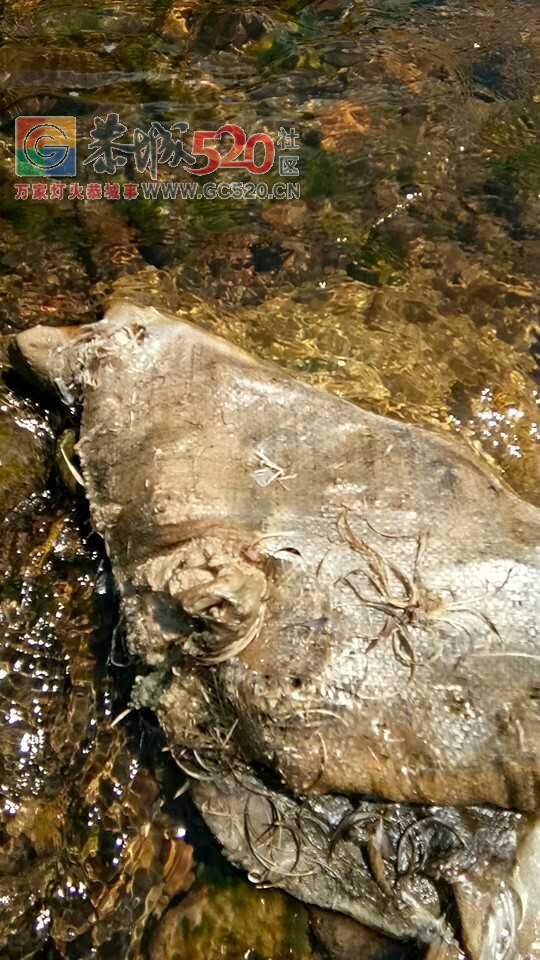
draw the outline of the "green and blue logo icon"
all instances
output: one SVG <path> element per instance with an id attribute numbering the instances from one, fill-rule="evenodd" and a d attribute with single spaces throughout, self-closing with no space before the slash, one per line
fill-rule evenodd
<path id="1" fill-rule="evenodd" d="M 15 174 L 20 177 L 44 176 L 57 177 L 68 177 L 76 175 L 76 118 L 60 116 L 36 117 L 22 116 L 15 120 Z"/>

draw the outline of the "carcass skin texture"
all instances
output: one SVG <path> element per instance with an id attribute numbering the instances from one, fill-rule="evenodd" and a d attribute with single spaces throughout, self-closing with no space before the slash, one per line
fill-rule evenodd
<path id="1" fill-rule="evenodd" d="M 254 636 L 243 652 L 206 673 L 240 717 L 254 757 L 277 772 L 294 792 L 303 792 L 316 780 L 320 789 L 431 803 L 485 802 L 528 811 L 537 808 L 540 766 L 540 627 L 537 623 L 540 589 L 540 513 L 505 490 L 462 448 L 426 431 L 374 415 L 298 383 L 198 329 L 150 310 L 119 304 L 103 322 L 87 329 L 55 358 L 69 368 L 65 387 L 83 391 L 83 409 L 79 452 L 94 524 L 104 537 L 123 596 L 127 621 L 137 621 L 128 641 L 150 663 L 160 663 L 181 631 L 177 610 L 204 616 L 221 631 Z M 22 352 L 36 334 L 32 330 L 19 336 Z M 64 343 L 61 331 L 47 330 L 50 341 Z M 413 606 L 410 585 L 420 594 Z"/>
<path id="2" fill-rule="evenodd" d="M 205 819 L 226 850 L 234 852 L 234 860 L 246 870 L 253 881 L 280 886 L 301 899 L 334 909 L 396 938 L 414 938 L 434 945 L 455 960 L 493 960 L 504 941 L 506 927 L 511 960 L 521 957 L 521 943 L 530 951 L 532 941 L 529 935 L 520 941 L 518 926 L 527 903 L 525 890 L 539 878 L 531 872 L 519 895 L 514 874 L 530 828 L 524 815 L 483 807 L 451 808 L 365 801 L 354 803 L 339 795 L 312 796 L 298 800 L 268 787 L 250 774 L 237 769 L 211 782 L 199 781 L 193 787 L 193 795 Z M 455 936 L 458 917 L 467 953 Z M 499 903 L 500 888 L 506 892 L 505 902 Z"/>
<path id="3" fill-rule="evenodd" d="M 195 799 L 233 859 L 244 863 L 245 853 L 207 812 L 217 771 L 224 775 L 238 761 L 260 772 L 262 793 L 275 789 L 292 804 L 305 795 L 362 795 L 427 805 L 489 804 L 524 812 L 538 809 L 540 761 L 540 629 L 537 625 L 540 581 L 540 513 L 504 488 L 468 450 L 431 432 L 384 418 L 305 386 L 183 320 L 120 302 L 98 323 L 80 330 L 36 328 L 18 335 L 18 347 L 35 374 L 56 384 L 64 398 L 83 403 L 78 450 L 93 522 L 105 541 L 120 593 L 129 649 L 154 669 L 135 689 L 134 702 L 155 708 L 176 758 L 196 779 Z M 367 913 L 316 880 L 314 868 L 295 863 L 284 878 L 267 866 L 271 879 L 305 899 L 354 915 L 397 936 L 441 937 L 448 951 L 447 937 L 409 909 L 377 903 Z M 237 774 L 240 807 L 245 810 L 245 775 Z M 483 959 L 482 934 L 471 955 Z"/>

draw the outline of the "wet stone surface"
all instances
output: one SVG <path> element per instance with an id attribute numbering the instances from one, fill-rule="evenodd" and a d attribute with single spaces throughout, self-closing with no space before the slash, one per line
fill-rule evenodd
<path id="1" fill-rule="evenodd" d="M 81 528 L 76 513 L 43 488 L 43 464 L 28 459 L 24 446 L 19 442 L 17 467 L 25 466 L 25 488 L 16 474 L 3 474 L 1 490 L 11 509 L 3 524 L 0 581 L 0 624 L 2 636 L 0 663 L 0 708 L 3 727 L 0 796 L 0 895 L 2 899 L 0 951 L 4 957 L 136 957 L 146 915 L 160 913 L 176 889 L 169 890 L 177 846 L 190 849 L 176 838 L 176 826 L 160 812 L 157 784 L 132 753 L 124 731 L 112 728 L 113 695 L 105 667 L 106 654 L 94 625 L 98 559 Z M 42 426 L 34 421 L 34 444 Z M 24 407 L 17 412 L 21 420 L 27 412 Z M 177 886 L 181 889 L 190 866 Z"/>

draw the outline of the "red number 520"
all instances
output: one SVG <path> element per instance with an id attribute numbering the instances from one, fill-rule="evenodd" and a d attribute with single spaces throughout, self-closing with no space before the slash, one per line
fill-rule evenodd
<path id="1" fill-rule="evenodd" d="M 275 155 L 275 143 L 269 135 L 262 133 L 253 134 L 247 139 L 244 130 L 235 124 L 225 124 L 215 131 L 194 131 L 192 153 L 206 157 L 208 162 L 204 167 L 190 168 L 190 172 L 195 175 L 208 175 L 219 169 L 242 168 L 254 174 L 265 174 L 270 170 L 273 164 Z M 207 141 L 218 141 L 227 133 L 233 137 L 233 144 L 225 155 L 220 154 L 215 146 L 207 145 Z M 255 165 L 254 153 L 257 144 L 262 144 L 264 148 L 264 156 L 261 165 Z M 237 159 L 243 153 L 245 159 Z"/>

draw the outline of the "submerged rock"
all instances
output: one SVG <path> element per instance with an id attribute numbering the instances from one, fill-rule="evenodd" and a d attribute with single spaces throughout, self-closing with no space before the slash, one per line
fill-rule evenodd
<path id="1" fill-rule="evenodd" d="M 0 389 L 0 511 L 4 519 L 4 526 L 10 512 L 20 506 L 29 497 L 40 494 L 44 489 L 51 464 L 52 442 L 52 433 L 45 418 L 29 403 L 15 397 L 10 390 L 3 385 Z"/>
<path id="2" fill-rule="evenodd" d="M 3 726 L 0 765 L 0 957 L 21 960 L 39 957 L 104 960 L 108 957 L 136 958 L 147 917 L 158 918 L 167 905 L 190 881 L 191 850 L 176 833 L 176 826 L 159 810 L 158 785 L 135 758 L 124 730 L 111 725 L 112 695 L 110 682 L 97 649 L 102 639 L 94 623 L 95 597 L 100 590 L 96 556 L 80 530 L 76 512 L 45 488 L 53 464 L 53 434 L 46 419 L 31 402 L 20 400 L 5 385 L 0 391 L 0 504 L 2 515 L 0 543 L 0 720 Z"/>
<path id="3" fill-rule="evenodd" d="M 418 960 L 420 954 L 416 946 L 392 940 L 375 931 L 339 914 L 317 909 L 312 909 L 312 923 L 315 936 L 333 960 L 382 960 Z"/>
<path id="4" fill-rule="evenodd" d="M 149 939 L 148 960 L 205 960 L 218 956 L 225 960 L 315 960 L 309 937 L 309 918 L 305 908 L 286 898 L 277 891 L 257 891 L 238 877 L 215 878 L 210 870 L 202 874 L 204 882 L 199 884 L 177 904 L 173 904 L 153 931 Z"/>
<path id="5" fill-rule="evenodd" d="M 259 881 L 285 887 L 303 900 L 337 909 L 393 935 L 443 943 L 459 957 L 447 896 L 465 920 L 452 863 L 459 862 L 459 883 L 474 892 L 479 869 L 495 880 L 470 920 L 471 957 L 481 959 L 491 911 L 499 911 L 500 883 L 510 884 L 525 820 L 502 812 L 441 810 L 456 804 L 488 804 L 524 811 L 537 810 L 540 766 L 540 636 L 536 625 L 540 579 L 540 513 L 505 489 L 469 452 L 433 433 L 375 415 L 293 381 L 278 370 L 172 316 L 122 302 L 102 322 L 80 330 L 36 328 L 18 336 L 19 349 L 36 374 L 55 383 L 64 397 L 82 402 L 81 438 L 77 447 L 95 527 L 104 537 L 119 589 L 129 650 L 151 668 L 136 684 L 133 703 L 155 708 L 177 763 L 194 782 L 194 799 L 229 855 Z M 343 818 L 354 814 L 349 795 L 380 796 L 399 805 L 370 804 L 362 813 L 373 826 L 361 841 L 342 838 Z M 487 840 L 501 830 L 512 837 L 502 847 Z M 274 852 L 275 830 L 284 834 Z"/>
<path id="6" fill-rule="evenodd" d="M 176 836 L 176 826 L 161 813 L 157 784 L 134 757 L 124 730 L 111 726 L 112 700 L 110 684 L 96 655 L 97 638 L 92 622 L 96 584 L 94 559 L 83 542 L 74 518 L 61 513 L 48 496 L 39 507 L 12 515 L 0 579 L 0 701 L 3 726 L 0 775 L 0 956 L 23 960 L 41 956 L 64 958 L 137 958 L 144 925 L 150 915 L 158 916 L 187 880 L 189 864 L 179 871 L 181 857 L 191 856 L 190 849 Z"/>

